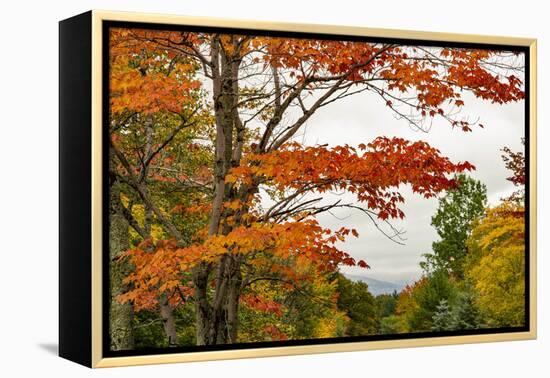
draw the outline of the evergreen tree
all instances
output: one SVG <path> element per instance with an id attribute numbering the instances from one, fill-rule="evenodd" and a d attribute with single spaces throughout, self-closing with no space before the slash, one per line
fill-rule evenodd
<path id="1" fill-rule="evenodd" d="M 457 302 L 454 308 L 455 317 L 457 322 L 456 329 L 466 330 L 471 329 L 476 329 L 484 327 L 479 311 L 475 303 L 475 293 L 470 289 L 460 292 L 457 297 Z"/>
<path id="2" fill-rule="evenodd" d="M 431 328 L 434 331 L 449 331 L 457 329 L 458 321 L 456 314 L 451 307 L 446 299 L 442 299 L 437 306 L 436 311 L 433 316 L 432 319 L 433 324 Z"/>
<path id="3" fill-rule="evenodd" d="M 447 275 L 444 271 L 436 271 L 429 276 L 425 285 L 421 286 L 419 290 L 412 295 L 418 305 L 418 309 L 412 315 L 409 320 L 409 324 L 411 329 L 422 331 L 430 330 L 433 324 L 432 321 L 434 315 L 437 311 L 438 306 L 443 299 L 452 305 L 456 299 L 457 291 L 455 284 Z"/>

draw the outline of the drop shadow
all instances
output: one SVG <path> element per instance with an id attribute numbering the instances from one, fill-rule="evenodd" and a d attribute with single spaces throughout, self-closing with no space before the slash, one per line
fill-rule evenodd
<path id="1" fill-rule="evenodd" d="M 49 353 L 57 356 L 59 348 L 57 343 L 40 343 L 39 342 L 38 347 L 45 351 Z"/>

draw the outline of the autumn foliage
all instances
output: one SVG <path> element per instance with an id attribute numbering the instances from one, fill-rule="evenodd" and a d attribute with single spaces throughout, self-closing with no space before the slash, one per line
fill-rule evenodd
<path id="1" fill-rule="evenodd" d="M 120 252 L 111 264 L 127 264 L 131 272 L 119 283 L 125 291 L 115 299 L 141 313 L 160 311 L 170 346 L 178 345 L 174 317 L 184 311 L 192 311 L 194 318 L 194 343 L 211 344 L 246 341 L 240 337 L 279 340 L 345 334 L 346 325 L 353 321 L 339 305 L 335 277 L 343 265 L 369 268 L 368 262 L 356 259 L 346 251 L 346 239 L 359 236 L 359 231 L 346 224 L 335 230 L 321 226 L 316 216 L 337 208 L 361 212 L 375 224 L 404 218 L 402 187 L 407 184 L 419 198 L 431 198 L 457 187 L 454 175 L 475 169 L 473 163 L 453 161 L 425 142 L 382 136 L 352 145 L 303 145 L 295 136 L 320 108 L 366 90 L 377 95 L 385 108 L 412 127 L 427 132 L 435 119 L 466 132 L 482 125 L 459 115 L 465 91 L 493 103 L 503 104 L 524 99 L 523 80 L 507 71 L 500 51 L 459 48 L 408 46 L 400 44 L 113 28 L 110 34 L 109 98 L 110 108 L 110 163 L 111 185 L 118 185 L 122 193 L 111 210 L 125 217 L 129 231 L 128 249 Z M 324 193 L 341 192 L 353 194 L 354 202 L 321 203 Z M 239 324 L 243 322 L 258 332 L 239 333 Z M 401 295 L 404 300 L 410 288 Z M 314 317 L 316 326 L 309 326 Z"/>
<path id="2" fill-rule="evenodd" d="M 452 187 L 456 183 L 446 175 L 475 169 L 469 162 L 453 163 L 436 149 L 423 142 L 410 142 L 400 138 L 379 137 L 366 145 L 361 143 L 357 149 L 348 145 L 331 148 L 324 146 L 305 147 L 295 143 L 286 144 L 275 152 L 263 154 L 249 154 L 239 168 L 232 168 L 224 181 L 235 184 L 250 183 L 256 180 L 264 184 L 272 185 L 281 192 L 289 189 L 302 191 L 322 193 L 332 190 L 345 190 L 356 195 L 358 202 L 366 204 L 366 209 L 374 211 L 380 219 L 395 218 L 403 218 L 404 214 L 397 206 L 405 200 L 396 189 L 403 184 L 409 184 L 414 192 L 429 198 L 444 190 Z"/>
<path id="3" fill-rule="evenodd" d="M 482 328 L 521 327 L 526 324 L 526 280 L 525 206 L 523 198 L 524 189 L 525 163 L 522 152 L 515 152 L 505 146 L 503 158 L 505 165 L 514 174 L 508 179 L 518 188 L 512 195 L 501 200 L 500 204 L 484 207 L 483 212 L 461 226 L 467 238 L 458 240 L 464 244 L 457 249 L 464 250 L 465 255 L 453 262 L 455 266 L 454 270 L 449 270 L 444 266 L 434 270 L 432 266 L 422 278 L 402 291 L 396 301 L 396 311 L 391 324 L 393 332 L 427 331 L 431 330 L 446 331 Z M 464 186 L 459 192 L 461 204 L 479 198 L 479 186 L 474 184 L 475 180 L 462 181 Z M 456 212 L 452 200 L 446 199 L 438 212 L 438 220 L 442 218 L 446 225 L 456 226 L 456 222 L 449 222 L 446 212 Z M 443 239 L 438 246 L 452 241 L 456 244 L 457 240 L 453 233 L 443 233 Z M 461 275 L 456 274 L 456 270 L 461 271 Z M 463 211 L 459 216 L 466 217 Z M 478 190 L 470 190 L 478 186 Z M 448 196 L 453 199 L 452 192 Z"/>

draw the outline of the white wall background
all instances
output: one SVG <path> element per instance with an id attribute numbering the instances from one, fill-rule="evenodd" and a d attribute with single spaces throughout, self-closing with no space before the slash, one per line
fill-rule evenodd
<path id="1" fill-rule="evenodd" d="M 104 377 L 125 376 L 140 377 L 163 376 L 192 377 L 299 377 L 303 376 L 404 377 L 545 377 L 550 371 L 550 331 L 548 326 L 549 260 L 546 254 L 549 244 L 547 230 L 550 224 L 546 192 L 549 188 L 548 161 L 548 91 L 550 58 L 548 16 L 543 1 L 486 1 L 474 0 L 448 1 L 356 1 L 238 0 L 180 1 L 160 0 L 47 1 L 7 0 L 1 2 L 0 43 L 0 356 L 0 375 L 4 377 L 35 376 L 70 377 L 97 376 Z M 277 21 L 334 24 L 450 32 L 535 37 L 539 39 L 539 219 L 539 340 L 532 341 L 317 355 L 140 367 L 91 371 L 56 357 L 57 331 L 57 179 L 57 105 L 58 21 L 92 8 Z"/>

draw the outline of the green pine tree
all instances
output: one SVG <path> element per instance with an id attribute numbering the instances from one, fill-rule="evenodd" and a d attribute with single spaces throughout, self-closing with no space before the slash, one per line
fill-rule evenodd
<path id="1" fill-rule="evenodd" d="M 457 329 L 458 324 L 458 320 L 455 312 L 451 307 L 446 299 L 442 299 L 437 306 L 436 311 L 432 318 L 432 325 L 431 329 L 434 331 L 451 331 Z"/>

